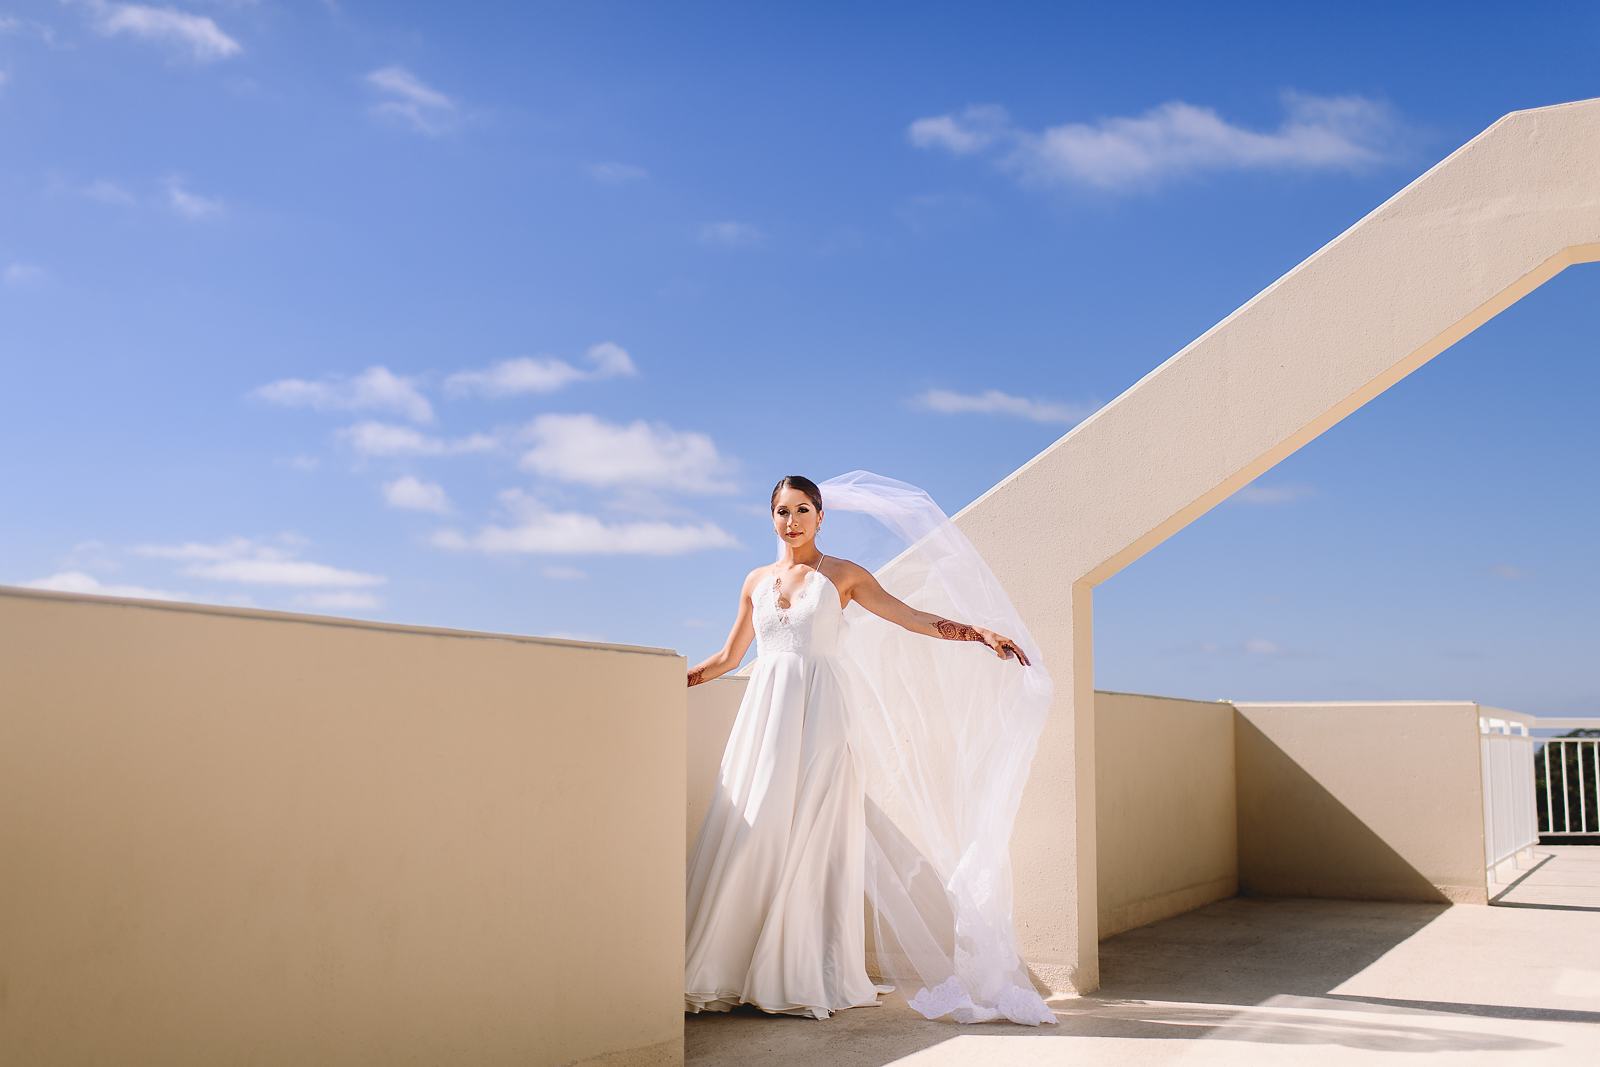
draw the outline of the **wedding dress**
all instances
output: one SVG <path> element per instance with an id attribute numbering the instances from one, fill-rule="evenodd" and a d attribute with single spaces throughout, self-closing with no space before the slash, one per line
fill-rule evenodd
<path id="1" fill-rule="evenodd" d="M 685 1010 L 724 1011 L 745 1002 L 766 1011 L 826 1018 L 834 1011 L 877 1003 L 878 994 L 902 986 L 912 1007 L 927 1017 L 975 1023 L 999 1018 L 1032 1025 L 1056 1021 L 1029 980 L 1013 934 L 1008 850 L 1012 824 L 1052 690 L 1033 642 L 993 574 L 953 523 L 916 487 L 860 470 L 821 483 L 832 548 L 845 543 L 890 593 L 918 609 L 1000 632 L 1021 644 L 1033 665 L 1024 668 L 975 642 L 950 642 L 904 630 L 852 604 L 842 610 L 839 590 L 823 571 L 811 568 L 782 604 L 772 581 L 759 583 L 752 596 L 757 655 L 724 753 L 712 801 L 688 863 Z M 858 521 L 853 538 L 841 513 Z"/>

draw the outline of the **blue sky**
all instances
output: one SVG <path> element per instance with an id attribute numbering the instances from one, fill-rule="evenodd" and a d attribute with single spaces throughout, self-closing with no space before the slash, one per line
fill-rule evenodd
<path id="1" fill-rule="evenodd" d="M 922 485 L 954 513 L 1504 112 L 1593 96 L 1600 16 L 1592 5 L 1427 5 L 965 5 L 274 4 L 265 0 L 150 6 L 105 2 L 0 5 L 0 581 L 671 647 L 697 662 L 723 641 L 744 571 L 773 557 L 764 501 L 778 476 L 867 469 Z M 1600 712 L 1594 558 L 1600 270 L 1569 270 L 1098 590 L 1097 685 L 1210 699 L 1463 698 L 1551 715 Z"/>

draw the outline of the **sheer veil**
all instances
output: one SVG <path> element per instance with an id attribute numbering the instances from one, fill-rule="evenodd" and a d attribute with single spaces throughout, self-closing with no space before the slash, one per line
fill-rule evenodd
<path id="1" fill-rule="evenodd" d="M 866 794 L 866 862 L 869 968 L 901 988 L 914 1008 L 930 1019 L 950 1016 L 960 1023 L 1004 1019 L 1030 1024 L 1056 1022 L 1031 982 L 1017 947 L 1013 923 L 1009 841 L 1024 784 L 1050 704 L 1052 684 L 1036 645 L 994 574 L 968 540 L 923 489 L 857 469 L 820 483 L 829 555 L 839 554 L 873 571 L 885 590 L 917 609 L 997 631 L 1021 644 L 1032 666 L 999 658 L 983 644 L 943 641 L 909 632 L 851 603 L 844 613 L 838 653 L 850 700 L 852 748 Z"/>

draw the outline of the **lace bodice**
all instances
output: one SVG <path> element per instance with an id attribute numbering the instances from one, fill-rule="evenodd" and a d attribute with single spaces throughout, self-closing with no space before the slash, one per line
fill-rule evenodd
<path id="1" fill-rule="evenodd" d="M 794 653 L 804 656 L 833 656 L 837 647 L 842 613 L 837 588 L 820 569 L 810 569 L 798 589 L 785 589 L 789 607 L 779 609 L 771 578 L 759 583 L 752 596 L 758 658 L 783 653 Z"/>

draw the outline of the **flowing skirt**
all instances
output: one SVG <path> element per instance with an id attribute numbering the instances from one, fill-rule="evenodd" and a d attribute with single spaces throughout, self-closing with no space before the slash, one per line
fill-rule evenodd
<path id="1" fill-rule="evenodd" d="M 825 1017 L 839 1009 L 876 1004 L 879 991 L 866 973 L 863 869 L 866 850 L 862 785 L 847 741 L 848 711 L 839 666 L 832 658 L 780 652 L 761 657 L 751 675 L 721 763 L 718 784 L 688 865 L 685 1011 L 725 1011 L 742 1002 L 769 1012 Z"/>

